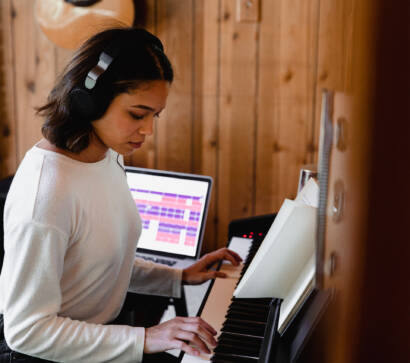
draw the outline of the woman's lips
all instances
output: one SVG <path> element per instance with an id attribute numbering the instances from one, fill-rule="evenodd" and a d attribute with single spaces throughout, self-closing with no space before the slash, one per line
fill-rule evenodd
<path id="1" fill-rule="evenodd" d="M 143 142 L 137 142 L 139 143 L 133 142 L 129 142 L 129 145 L 135 149 L 140 148 L 142 146 Z"/>

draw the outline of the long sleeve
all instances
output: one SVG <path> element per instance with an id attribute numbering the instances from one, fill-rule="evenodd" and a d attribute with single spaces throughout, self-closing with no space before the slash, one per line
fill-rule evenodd
<path id="1" fill-rule="evenodd" d="M 11 226 L 6 230 L 5 258 L 2 273 L 2 281 L 7 281 L 1 287 L 6 341 L 13 350 L 52 361 L 75 362 L 137 362 L 142 360 L 144 341 L 144 329 L 125 326 L 104 325 L 81 321 L 59 315 L 62 302 L 62 295 L 60 281 L 63 275 L 65 256 L 69 247 L 68 236 L 62 231 L 52 226 L 31 221 Z"/>
<path id="2" fill-rule="evenodd" d="M 145 294 L 149 294 L 174 297 L 179 298 L 181 295 L 182 271 L 181 269 L 176 269 L 141 259 L 142 258 L 136 258 L 133 266 L 129 291 Z"/>

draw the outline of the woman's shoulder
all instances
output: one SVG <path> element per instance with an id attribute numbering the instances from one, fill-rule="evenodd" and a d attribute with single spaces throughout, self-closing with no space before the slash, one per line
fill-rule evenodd
<path id="1" fill-rule="evenodd" d="M 79 183 L 77 181 L 81 174 L 68 162 L 56 155 L 45 152 L 48 151 L 37 148 L 33 148 L 28 151 L 20 164 L 14 177 L 7 197 L 5 214 L 8 220 L 33 221 L 46 224 L 52 224 L 63 229 L 69 228 L 66 221 L 70 221 L 75 206 L 76 194 Z"/>

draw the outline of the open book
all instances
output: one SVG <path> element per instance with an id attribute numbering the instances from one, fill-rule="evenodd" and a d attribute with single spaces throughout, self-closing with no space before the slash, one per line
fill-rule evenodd
<path id="1" fill-rule="evenodd" d="M 280 209 L 273 223 L 246 272 L 234 292 L 234 296 L 244 298 L 274 297 L 283 299 L 280 312 L 278 331 L 282 333 L 314 286 L 315 264 L 315 244 L 318 195 L 318 184 L 311 178 L 294 201 L 286 199 Z"/>

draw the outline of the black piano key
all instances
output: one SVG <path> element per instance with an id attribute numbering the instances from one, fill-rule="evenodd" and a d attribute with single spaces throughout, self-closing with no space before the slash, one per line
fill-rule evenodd
<path id="1" fill-rule="evenodd" d="M 228 312 L 225 317 L 227 320 L 232 319 L 250 320 L 260 322 L 266 321 L 268 314 L 269 313 L 257 313 L 238 311 L 228 311 Z"/>
<path id="2" fill-rule="evenodd" d="M 234 300 L 233 298 L 231 305 L 229 306 L 236 307 L 241 307 L 251 309 L 264 309 L 269 310 L 269 307 L 270 301 L 266 302 L 262 301 L 249 301 L 255 299 L 241 299 L 235 298 Z"/>
<path id="3" fill-rule="evenodd" d="M 232 318 L 256 321 L 260 321 L 261 322 L 266 321 L 269 311 L 252 311 L 240 309 L 229 309 L 226 315 L 226 319 L 230 319 Z"/>
<path id="4" fill-rule="evenodd" d="M 251 303 L 256 304 L 269 305 L 272 299 L 273 298 L 239 298 L 234 296 L 233 298 L 232 296 L 232 301 L 235 302 L 242 303 L 240 302 Z"/>
<path id="5" fill-rule="evenodd" d="M 230 333 L 222 333 L 218 340 L 218 347 L 225 347 L 228 345 L 237 347 L 241 347 L 246 350 L 239 351 L 233 350 L 237 353 L 244 353 L 254 354 L 258 356 L 259 354 L 263 339 L 262 337 L 258 337 L 247 335 L 238 334 Z"/>
<path id="6" fill-rule="evenodd" d="M 222 337 L 222 336 L 225 337 L 226 336 L 235 337 L 239 340 L 244 340 L 253 339 L 256 343 L 256 341 L 260 341 L 264 338 L 262 337 L 248 334 L 232 332 L 228 332 L 224 331 L 226 332 L 222 332 L 218 339 Z"/>
<path id="7" fill-rule="evenodd" d="M 230 308 L 244 309 L 244 310 L 251 311 L 249 310 L 256 311 L 268 311 L 269 309 L 269 305 L 267 304 L 262 304 L 247 302 L 236 301 L 232 301 L 230 305 Z"/>
<path id="8" fill-rule="evenodd" d="M 234 332 L 241 333 L 259 336 L 263 336 L 265 329 L 266 323 L 255 322 L 244 320 L 232 319 L 225 322 L 222 327 L 221 331 L 225 332 Z"/>
<path id="9" fill-rule="evenodd" d="M 234 334 L 230 333 L 222 332 L 218 339 L 218 344 L 214 351 L 214 352 L 227 353 L 233 352 L 237 354 L 247 355 L 252 356 L 259 356 L 261 345 L 263 338 L 261 337 L 247 336 L 240 334 Z"/>
<path id="10" fill-rule="evenodd" d="M 269 310 L 269 305 L 264 301 L 257 301 L 249 302 L 250 299 L 237 299 L 233 300 L 229 308 L 225 317 L 227 321 L 238 320 L 250 321 L 257 322 L 266 322 L 268 316 Z"/>

